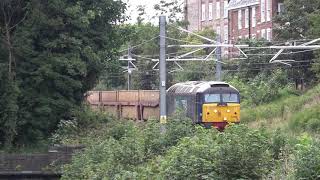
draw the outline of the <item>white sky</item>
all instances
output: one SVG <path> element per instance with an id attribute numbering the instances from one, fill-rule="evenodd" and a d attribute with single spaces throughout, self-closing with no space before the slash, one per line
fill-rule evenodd
<path id="1" fill-rule="evenodd" d="M 146 20 L 150 20 L 152 16 L 154 16 L 153 10 L 153 6 L 157 3 L 159 3 L 160 0 L 123 0 L 128 4 L 127 8 L 127 12 L 126 14 L 130 16 L 130 22 L 136 22 L 137 16 L 138 18 L 137 6 L 141 5 L 146 6 L 146 10 L 145 8 L 146 14 L 149 19 Z"/>
<path id="2" fill-rule="evenodd" d="M 155 13 L 153 8 L 155 4 L 157 4 L 161 1 L 159 0 L 123 0 L 124 2 L 128 4 L 127 9 L 126 15 L 130 16 L 130 23 L 135 23 L 138 16 L 137 7 L 137 6 L 142 5 L 146 7 L 145 9 L 147 17 L 146 16 L 146 21 L 150 21 L 153 23 L 157 23 L 158 21 L 158 19 L 151 19 L 154 15 L 155 17 Z M 169 0 L 168 0 L 169 2 L 171 1 Z"/>

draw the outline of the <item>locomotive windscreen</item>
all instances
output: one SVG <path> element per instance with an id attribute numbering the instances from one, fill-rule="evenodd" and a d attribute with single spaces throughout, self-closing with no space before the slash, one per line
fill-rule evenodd
<path id="1" fill-rule="evenodd" d="M 239 95 L 235 93 L 226 93 L 220 94 L 216 93 L 214 94 L 205 94 L 204 97 L 204 101 L 207 103 L 222 103 L 220 102 L 229 103 L 239 103 Z"/>

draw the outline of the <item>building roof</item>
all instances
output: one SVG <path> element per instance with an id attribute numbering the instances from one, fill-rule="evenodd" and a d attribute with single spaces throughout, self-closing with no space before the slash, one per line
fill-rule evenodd
<path id="1" fill-rule="evenodd" d="M 252 6 L 259 4 L 259 0 L 231 0 L 228 5 L 228 9 L 230 10 L 237 9 L 245 7 Z"/>

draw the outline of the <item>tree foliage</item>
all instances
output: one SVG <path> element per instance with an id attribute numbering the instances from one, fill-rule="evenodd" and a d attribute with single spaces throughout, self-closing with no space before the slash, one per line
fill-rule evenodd
<path id="1" fill-rule="evenodd" d="M 315 23 L 314 22 L 310 17 L 310 15 L 315 14 L 319 11 L 320 7 L 320 3 L 319 0 L 286 0 L 284 1 L 285 11 L 275 18 L 277 24 L 278 24 L 276 29 L 275 30 L 277 34 L 278 38 L 286 40 L 295 39 L 295 40 L 307 37 L 311 29 L 312 23 Z"/>
<path id="2" fill-rule="evenodd" d="M 319 14 L 320 8 L 320 0 L 284 0 L 285 11 L 276 17 L 275 21 L 277 24 L 275 30 L 276 38 L 282 40 L 291 40 L 310 39 L 319 38 L 320 18 Z M 295 60 L 307 60 L 309 61 L 314 60 L 314 63 L 312 65 L 312 70 L 319 78 L 319 55 L 318 57 L 319 52 L 314 53 L 312 52 L 307 52 L 297 56 L 291 57 Z M 300 72 L 298 72 L 300 77 L 305 71 L 308 75 L 303 77 L 306 79 L 315 79 L 312 73 L 310 67 L 309 63 L 302 63 L 302 65 L 308 65 Z"/>
<path id="3" fill-rule="evenodd" d="M 10 46 L 7 42 L 1 44 L 1 66 L 15 65 L 11 72 L 16 76 L 5 86 L 1 86 L 0 91 L 8 92 L 0 95 L 10 100 L 2 101 L 9 110 L 1 111 L 1 126 L 10 123 L 15 124 L 13 130 L 1 129 L 1 134 L 9 134 L 5 131 L 15 132 L 14 136 L 8 139 L 16 142 L 25 143 L 46 137 L 54 130 L 61 119 L 68 119 L 71 109 L 80 105 L 84 97 L 84 93 L 95 86 L 98 77 L 105 68 L 112 64 L 117 54 L 117 49 L 124 41 L 126 30 L 116 27 L 123 17 L 125 6 L 121 1 L 103 0 L 92 1 L 88 0 L 66 1 L 61 0 L 53 1 L 32 0 L 28 1 L 13 1 L 1 1 L 2 9 L 7 10 L 12 17 Z M 6 14 L 1 13 L 0 17 L 2 33 L 6 31 Z M 13 2 L 19 2 L 23 5 L 10 4 Z M 6 83 L 1 77 L 1 84 Z M 15 117 L 8 118 L 13 113 Z"/>

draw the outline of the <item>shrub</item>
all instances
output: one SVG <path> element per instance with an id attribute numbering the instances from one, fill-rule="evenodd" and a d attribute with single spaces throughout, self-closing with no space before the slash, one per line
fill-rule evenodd
<path id="1" fill-rule="evenodd" d="M 60 120 L 59 124 L 58 124 L 57 128 L 50 138 L 51 143 L 67 143 L 65 142 L 71 143 L 72 139 L 77 139 L 79 134 L 80 134 L 85 131 L 94 128 L 98 126 L 102 123 L 110 123 L 112 120 L 111 116 L 102 112 L 94 111 L 84 104 L 83 106 L 73 109 L 71 114 L 72 114 L 70 119 L 64 120 Z"/>
<path id="2" fill-rule="evenodd" d="M 185 138 L 181 140 L 178 146 L 172 148 L 163 158 L 159 159 L 160 163 L 159 167 L 159 171 L 155 178 L 162 179 L 211 179 L 216 177 L 215 171 L 215 167 L 214 154 L 216 154 L 217 142 L 216 140 L 217 136 L 217 132 L 212 130 L 206 130 L 202 128 L 199 128 L 196 136 L 189 138 Z"/>
<path id="3" fill-rule="evenodd" d="M 277 98 L 281 95 L 286 95 L 290 93 L 291 86 L 287 78 L 286 72 L 278 69 L 270 73 L 272 74 L 262 73 L 258 75 L 253 78 L 245 80 L 238 77 L 234 77 L 230 78 L 230 76 L 227 80 L 230 84 L 236 87 L 240 92 L 242 101 L 242 105 L 246 106 L 251 105 L 257 105 L 266 103 L 271 101 Z"/>
<path id="4" fill-rule="evenodd" d="M 217 149 L 217 153 L 215 156 L 216 166 L 218 175 L 224 179 L 259 179 L 266 175 L 270 170 L 272 166 L 271 155 L 269 148 L 268 138 L 266 136 L 262 131 L 252 130 L 245 126 L 241 125 L 237 125 L 226 129 L 224 133 L 219 135 L 219 145 Z"/>
<path id="5" fill-rule="evenodd" d="M 64 172 L 63 179 L 80 179 L 95 178 L 100 179 L 104 178 L 117 179 L 130 179 L 135 178 L 138 174 L 138 167 L 158 155 L 164 154 L 168 148 L 175 145 L 183 137 L 192 136 L 194 127 L 189 120 L 182 118 L 178 119 L 169 119 L 166 128 L 166 133 L 161 133 L 159 123 L 151 120 L 141 127 L 132 121 L 110 121 L 104 133 L 90 137 L 91 141 L 87 143 L 87 149 L 82 153 L 76 155 L 73 159 L 71 164 L 64 167 Z"/>
<path id="6" fill-rule="evenodd" d="M 295 175 L 296 179 L 319 179 L 320 177 L 320 144 L 315 142 L 309 137 L 305 135 L 300 139 L 300 143 L 296 145 L 295 158 L 294 162 L 295 170 Z"/>
<path id="7" fill-rule="evenodd" d="M 155 175 L 154 179 L 242 179 L 257 179 L 263 177 L 270 171 L 272 163 L 267 138 L 261 133 L 241 125 L 228 127 L 224 133 L 219 133 L 215 130 L 209 129 L 198 128 L 195 136 L 182 139 L 177 146 L 171 148 L 166 155 L 156 160 L 159 165 L 154 165 L 154 168 L 159 170 L 152 171 Z"/>
<path id="8" fill-rule="evenodd" d="M 72 113 L 73 120 L 77 121 L 79 128 L 86 128 L 95 127 L 97 124 L 110 122 L 113 118 L 114 119 L 113 117 L 105 113 L 99 111 L 95 111 L 90 108 L 90 107 L 86 105 L 82 105 L 81 107 L 73 109 L 71 115 Z"/>
<path id="9" fill-rule="evenodd" d="M 141 164 L 145 160 L 144 151 L 144 142 L 142 132 L 134 130 L 135 126 L 127 126 L 127 130 L 131 132 L 117 140 L 111 137 L 107 139 L 102 142 L 95 142 L 82 153 L 75 156 L 74 157 L 71 164 L 64 167 L 64 173 L 62 179 L 99 179 L 108 178 L 112 179 L 135 174 L 134 171 L 137 165 Z"/>
<path id="10" fill-rule="evenodd" d="M 282 153 L 284 149 L 287 144 L 287 141 L 288 137 L 282 132 L 280 128 L 278 128 L 275 132 L 274 130 L 271 140 L 271 147 L 273 158 L 273 159 L 278 160 L 279 160 Z"/>

